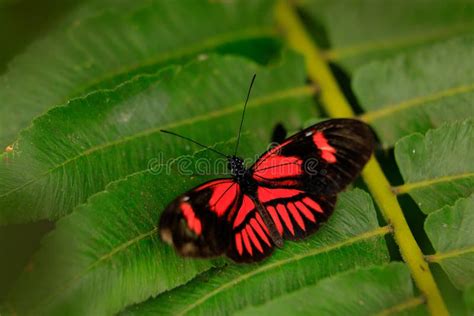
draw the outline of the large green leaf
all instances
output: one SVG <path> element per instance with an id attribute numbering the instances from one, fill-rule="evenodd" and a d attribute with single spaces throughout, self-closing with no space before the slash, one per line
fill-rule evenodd
<path id="1" fill-rule="evenodd" d="M 353 77 L 353 89 L 366 113 L 361 117 L 373 126 L 385 147 L 393 146 L 396 141 L 402 137 L 414 132 L 424 133 L 431 128 L 439 127 L 442 123 L 462 119 L 473 116 L 474 90 L 474 36 L 465 36 L 442 43 L 426 47 L 409 54 L 401 55 L 389 60 L 371 63 L 359 69 Z"/>
<path id="2" fill-rule="evenodd" d="M 472 228 L 474 225 L 474 193 L 468 198 L 458 200 L 454 206 L 447 206 L 437 211 L 430 214 L 425 222 L 425 230 L 437 253 L 428 257 L 430 261 L 439 263 L 455 285 L 460 289 L 464 290 L 474 285 L 474 231 Z"/>
<path id="3" fill-rule="evenodd" d="M 416 133 L 401 140 L 395 145 L 395 156 L 405 183 L 397 189 L 398 193 L 408 193 L 413 198 L 424 213 L 429 213 L 447 205 L 452 205 L 458 198 L 470 196 L 474 191 L 474 166 L 473 162 L 474 152 L 474 120 L 466 120 L 466 121 L 447 124 L 437 129 L 428 131 L 425 136 Z"/>
<path id="4" fill-rule="evenodd" d="M 56 225 L 56 229 L 44 238 L 42 247 L 32 260 L 29 269 L 25 271 L 8 298 L 9 308 L 19 315 L 86 315 L 95 314 L 99 315 L 116 313 L 129 304 L 141 302 L 149 297 L 170 289 L 186 282 L 197 274 L 219 263 L 194 259 L 184 259 L 176 255 L 172 248 L 162 243 L 158 236 L 157 225 L 161 212 L 177 194 L 218 175 L 211 173 L 200 176 L 198 172 L 204 161 L 211 167 L 218 166 L 227 161 L 209 151 L 200 151 L 193 156 L 181 156 L 179 160 L 163 161 L 162 170 L 153 164 L 151 169 L 143 170 L 107 186 L 106 190 L 91 197 L 86 204 L 78 206 L 73 213 L 59 220 Z M 256 138 L 244 131 L 239 152 L 247 157 L 265 147 L 269 134 Z M 235 137 L 229 141 L 224 141 L 217 145 L 218 150 L 229 151 L 235 148 Z M 189 166 L 177 161 L 190 162 Z"/>
<path id="5" fill-rule="evenodd" d="M 299 243 L 289 242 L 265 263 L 251 265 L 235 265 L 222 260 L 209 261 L 180 259 L 156 237 L 156 223 L 164 206 L 177 194 L 217 174 L 193 177 L 176 171 L 182 159 L 174 160 L 171 172 L 164 173 L 172 158 L 181 157 L 190 162 L 215 161 L 222 167 L 226 163 L 207 150 L 194 153 L 198 147 L 157 132 L 161 128 L 171 129 L 231 153 L 247 87 L 253 72 L 258 74 L 245 124 L 241 155 L 253 158 L 264 150 L 274 124 L 281 121 L 291 130 L 299 130 L 302 121 L 314 117 L 313 89 L 305 83 L 306 72 L 299 59 L 291 55 L 273 64 L 282 50 L 271 23 L 272 0 L 187 2 L 114 0 L 85 0 L 60 19 L 59 25 L 16 57 L 0 80 L 0 148 L 13 141 L 17 132 L 39 116 L 0 157 L 0 224 L 60 218 L 10 295 L 8 308 L 0 302 L 0 313 L 70 315 L 113 314 L 132 304 L 148 301 L 127 309 L 126 313 L 188 313 L 195 314 L 249 312 L 262 303 L 264 309 L 304 294 L 315 290 L 328 292 L 320 307 L 343 308 L 354 302 L 351 312 L 365 311 L 398 312 L 423 302 L 413 296 L 405 268 L 397 265 L 340 275 L 345 270 L 383 264 L 389 261 L 383 235 L 390 229 L 378 227 L 369 196 L 358 191 L 343 194 L 336 213 L 320 232 Z M 314 24 L 315 38 L 327 35 L 332 49 L 325 55 L 350 72 L 363 63 L 384 59 L 357 72 L 353 86 L 367 116 L 383 119 L 371 121 L 386 148 L 406 134 L 425 131 L 445 121 L 472 116 L 472 37 L 468 36 L 413 52 L 413 48 L 472 30 L 472 2 L 450 1 L 378 2 L 374 0 L 340 1 L 319 1 L 302 4 L 303 15 L 326 29 L 326 35 Z M 406 182 L 398 191 L 410 193 L 427 214 L 472 193 L 472 169 L 467 163 L 472 147 L 472 129 L 463 134 L 430 132 L 425 136 L 414 134 L 400 143 L 402 173 Z M 333 289 L 336 283 L 346 301 L 338 302 L 324 286 Z M 474 306 L 472 285 L 463 291 L 466 306 Z M 255 62 L 233 57 L 219 57 L 212 53 L 246 56 Z M 372 289 L 366 296 L 347 283 L 356 281 L 359 289 Z M 371 282 L 378 276 L 393 286 L 390 294 L 386 284 Z M 162 162 L 161 174 L 146 172 Z M 410 53 L 390 60 L 385 58 L 401 51 Z M 424 312 L 423 304 L 405 312 Z M 419 244 L 423 244 L 415 226 L 410 223 Z M 368 306 L 357 307 L 357 297 Z M 413 159 L 413 151 L 425 153 Z M 385 119 L 384 112 L 397 114 Z M 44 112 L 56 105 L 63 105 L 49 112 Z"/>
<path id="6" fill-rule="evenodd" d="M 309 25 L 314 33 L 322 37 L 321 33 L 325 34 L 326 38 L 322 40 L 322 44 L 329 44 L 330 48 L 326 55 L 331 61 L 335 62 L 351 72 L 359 66 L 369 61 L 394 55 L 402 51 L 407 51 L 415 49 L 424 44 L 453 36 L 457 34 L 472 32 L 474 25 L 474 3 L 469 0 L 455 0 L 451 1 L 439 0 L 416 0 L 410 1 L 388 0 L 383 1 L 371 0 L 361 0 L 343 1 L 323 0 L 309 1 L 303 1 L 302 10 L 310 21 Z"/>
<path id="7" fill-rule="evenodd" d="M 7 71 L 0 79 L 0 148 L 3 148 L 14 140 L 14 135 L 22 128 L 26 127 L 33 117 L 42 113 L 53 106 L 62 104 L 76 96 L 83 95 L 100 87 L 110 88 L 138 73 L 153 73 L 164 65 L 190 58 L 204 52 L 217 51 L 253 56 L 256 60 L 265 61 L 278 50 L 275 43 L 271 38 L 272 31 L 268 26 L 271 21 L 271 1 L 267 0 L 256 1 L 220 2 L 205 1 L 199 2 L 189 1 L 148 1 L 144 2 L 120 1 L 109 10 L 98 10 L 92 15 L 84 9 L 72 14 L 75 23 L 59 28 L 43 39 L 37 41 L 28 48 L 25 53 L 15 58 L 9 66 Z"/>
<path id="8" fill-rule="evenodd" d="M 155 75 L 139 76 L 111 90 L 99 91 L 73 101 L 63 107 L 56 108 L 34 121 L 32 127 L 22 132 L 12 152 L 8 153 L 0 163 L 0 177 L 2 181 L 0 188 L 0 223 L 28 221 L 43 218 L 57 218 L 67 213 L 93 193 L 103 190 L 106 184 L 134 172 L 146 169 L 150 159 L 158 157 L 164 159 L 191 152 L 190 147 L 170 136 L 159 133 L 160 128 L 174 129 L 210 145 L 236 135 L 245 95 L 252 73 L 258 73 L 245 125 L 259 135 L 268 134 L 276 122 L 283 122 L 293 129 L 300 128 L 302 119 L 313 116 L 311 95 L 313 90 L 305 84 L 305 77 L 302 61 L 296 55 L 288 55 L 281 64 L 267 68 L 260 67 L 254 63 L 242 58 L 216 56 L 181 67 L 169 68 Z"/>
<path id="9" fill-rule="evenodd" d="M 370 196 L 359 189 L 341 194 L 336 211 L 329 221 L 319 232 L 300 242 L 286 242 L 285 247 L 261 264 L 247 265 L 232 265 L 209 272 L 185 285 L 163 294 L 143 304 L 129 308 L 125 314 L 138 315 L 180 315 L 184 314 L 203 315 L 227 315 L 246 307 L 263 303 L 274 298 L 313 284 L 325 277 L 356 267 L 387 262 L 388 254 L 383 236 L 387 231 L 387 227 L 382 228 L 378 226 L 374 207 Z"/>
<path id="10" fill-rule="evenodd" d="M 31 268 L 23 274 L 10 296 L 8 301 L 11 310 L 20 315 L 106 315 L 115 313 L 128 304 L 138 302 L 183 283 L 213 265 L 208 261 L 188 259 L 184 260 L 177 256 L 172 249 L 161 243 L 156 227 L 161 211 L 180 189 L 194 182 L 176 173 L 158 176 L 146 170 L 108 186 L 106 191 L 93 196 L 86 205 L 81 206 L 72 214 L 58 221 L 56 229 L 44 239 L 42 248 L 32 261 Z"/>
<path id="11" fill-rule="evenodd" d="M 395 313 L 410 315 L 426 314 L 422 298 L 414 296 L 413 287 L 408 268 L 400 263 L 392 263 L 386 266 L 365 268 L 345 273 L 324 279 L 316 284 L 277 298 L 261 306 L 245 309 L 238 315 L 382 315 Z"/>

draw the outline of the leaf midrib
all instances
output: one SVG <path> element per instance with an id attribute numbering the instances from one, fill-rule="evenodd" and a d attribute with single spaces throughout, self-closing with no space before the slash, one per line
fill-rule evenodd
<path id="1" fill-rule="evenodd" d="M 415 308 L 416 307 L 425 303 L 425 299 L 421 296 L 417 296 L 419 297 L 413 297 L 406 300 L 405 301 L 385 309 L 376 314 L 376 316 L 385 316 L 397 313 L 411 309 Z"/>
<path id="2" fill-rule="evenodd" d="M 222 285 L 205 295 L 175 315 L 184 315 L 197 307 L 212 297 L 229 288 L 257 274 L 268 271 L 293 262 L 301 260 L 305 258 L 334 250 L 354 243 L 386 234 L 390 232 L 391 230 L 390 226 L 383 226 L 365 232 L 361 234 L 339 242 L 320 248 L 311 250 L 303 254 L 296 255 L 292 257 L 266 265 L 260 266 L 260 267 L 243 274 L 241 274 L 236 278 Z"/>
<path id="3" fill-rule="evenodd" d="M 466 84 L 453 87 L 447 89 L 416 97 L 405 100 L 397 103 L 385 105 L 379 109 L 365 112 L 365 113 L 359 116 L 360 119 L 368 123 L 372 123 L 378 119 L 392 115 L 397 112 L 420 106 L 446 98 L 452 97 L 458 95 L 474 91 L 474 83 Z"/>
<path id="4" fill-rule="evenodd" d="M 337 61 L 377 51 L 407 47 L 421 44 L 450 37 L 457 34 L 461 34 L 472 29 L 473 23 L 465 22 L 467 23 L 461 23 L 448 27 L 442 27 L 430 31 L 422 32 L 411 35 L 388 38 L 375 41 L 363 42 L 349 46 L 326 50 L 323 56 L 330 61 Z"/>
<path id="5" fill-rule="evenodd" d="M 103 150 L 107 148 L 123 144 L 132 141 L 141 137 L 145 137 L 154 134 L 159 133 L 161 129 L 168 129 L 191 124 L 208 119 L 219 117 L 233 113 L 242 109 L 244 103 L 240 102 L 236 104 L 220 110 L 215 110 L 202 115 L 197 115 L 193 117 L 172 123 L 167 124 L 145 130 L 135 134 L 123 137 L 111 142 L 109 142 L 89 148 L 80 154 L 70 158 L 59 164 L 49 169 L 45 172 L 30 180 L 0 195 L 1 199 L 20 190 L 38 181 L 42 178 L 67 165 L 83 157 L 90 155 L 95 152 Z M 305 85 L 301 86 L 279 91 L 263 96 L 256 98 L 248 103 L 248 108 L 254 108 L 266 105 L 278 100 L 308 95 L 312 95 L 316 89 L 311 85 Z"/>
<path id="6" fill-rule="evenodd" d="M 415 182 L 411 182 L 398 186 L 394 187 L 393 190 L 397 195 L 404 194 L 408 193 L 414 190 L 442 183 L 454 181 L 466 178 L 474 178 L 474 172 L 465 173 L 454 175 L 438 177 L 430 179 Z"/>
<path id="7" fill-rule="evenodd" d="M 432 255 L 430 255 L 426 256 L 426 260 L 431 263 L 432 262 L 436 262 L 440 263 L 442 261 L 446 259 L 450 259 L 450 258 L 462 256 L 466 254 L 473 253 L 474 251 L 474 246 L 470 246 L 470 247 L 455 249 L 449 251 L 443 252 L 438 252 Z"/>

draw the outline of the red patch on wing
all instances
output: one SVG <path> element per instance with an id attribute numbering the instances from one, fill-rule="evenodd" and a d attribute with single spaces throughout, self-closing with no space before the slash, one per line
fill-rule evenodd
<path id="1" fill-rule="evenodd" d="M 293 189 L 280 189 L 282 188 L 273 189 L 262 187 L 258 187 L 257 194 L 258 199 L 261 203 L 265 203 L 272 200 L 278 199 L 289 198 L 297 195 L 302 193 L 304 192 L 299 190 Z"/>
<path id="2" fill-rule="evenodd" d="M 253 255 L 253 251 L 251 246 L 250 241 L 247 234 L 246 229 L 242 230 L 242 235 L 244 244 L 247 251 L 250 255 Z"/>
<path id="3" fill-rule="evenodd" d="M 300 201 L 296 201 L 295 204 L 295 205 L 305 217 L 309 220 L 314 223 L 316 222 L 316 219 L 310 210 Z"/>
<path id="4" fill-rule="evenodd" d="M 294 235 L 294 229 L 289 215 L 286 208 L 283 204 L 278 204 L 276 207 L 276 209 L 283 220 L 287 228 L 288 228 L 292 235 Z"/>
<path id="5" fill-rule="evenodd" d="M 320 151 L 321 149 L 321 156 L 326 162 L 331 163 L 336 163 L 337 160 L 335 155 L 334 154 L 336 153 L 336 149 L 329 144 L 328 141 L 322 132 L 315 132 L 313 136 L 313 141 L 316 146 Z"/>
<path id="6" fill-rule="evenodd" d="M 236 247 L 239 254 L 240 255 L 244 254 L 243 253 L 243 249 L 242 238 L 241 233 L 236 233 L 235 238 Z"/>
<path id="7" fill-rule="evenodd" d="M 238 210 L 236 218 L 234 222 L 233 228 L 235 228 L 241 224 L 247 216 L 249 212 L 255 209 L 255 205 L 253 201 L 246 195 L 244 195 L 240 209 Z"/>
<path id="8" fill-rule="evenodd" d="M 258 164 L 258 166 L 254 172 L 255 177 L 269 180 L 290 177 L 295 177 L 303 173 L 303 169 L 302 167 L 303 161 L 297 157 L 293 156 L 288 157 L 284 156 L 272 156 L 267 158 L 263 158 Z"/>
<path id="9" fill-rule="evenodd" d="M 268 206 L 267 209 L 280 235 L 283 235 L 283 227 L 281 223 L 276 210 L 273 206 Z"/>
<path id="10" fill-rule="evenodd" d="M 316 211 L 320 213 L 324 213 L 324 212 L 319 204 L 310 198 L 308 197 L 306 197 L 301 201 L 305 204 Z"/>
<path id="11" fill-rule="evenodd" d="M 261 253 L 263 253 L 263 249 L 260 243 L 251 226 L 247 224 L 246 229 L 247 232 L 250 239 L 250 240 Z"/>
<path id="12" fill-rule="evenodd" d="M 287 205 L 287 207 L 293 217 L 302 230 L 304 231 L 306 230 L 303 218 L 302 218 L 294 204 L 291 202 L 290 201 Z"/>
<path id="13" fill-rule="evenodd" d="M 200 187 L 199 191 L 206 189 L 212 190 L 212 194 L 209 201 L 209 205 L 211 210 L 216 213 L 219 217 L 224 215 L 235 203 L 237 199 L 239 193 L 239 187 L 236 183 L 228 179 L 218 181 L 213 181 Z"/>
<path id="14" fill-rule="evenodd" d="M 202 231 L 202 225 L 200 220 L 196 217 L 191 205 L 192 204 L 186 203 L 188 202 L 183 202 L 181 205 L 181 209 L 183 213 L 185 219 L 188 225 L 188 227 L 198 235 L 200 235 Z"/>
<path id="15" fill-rule="evenodd" d="M 260 237 L 268 246 L 272 246 L 271 245 L 264 231 L 258 221 L 253 218 L 250 220 L 250 224 Z"/>

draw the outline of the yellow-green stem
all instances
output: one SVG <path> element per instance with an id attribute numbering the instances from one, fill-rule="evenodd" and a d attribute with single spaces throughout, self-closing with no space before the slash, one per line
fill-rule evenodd
<path id="1" fill-rule="evenodd" d="M 387 221 L 392 225 L 394 237 L 399 247 L 401 255 L 408 266 L 415 282 L 426 299 L 428 309 L 432 315 L 448 315 L 447 309 L 427 263 L 408 225 L 395 195 L 392 191 L 389 183 L 376 159 L 372 158 L 368 163 L 362 174 L 363 178 Z M 320 88 L 323 105 L 331 117 L 350 117 L 354 115 L 351 107 L 345 98 L 336 81 L 327 63 L 322 57 L 318 48 L 305 29 L 294 9 L 286 0 L 280 0 L 275 8 L 276 19 L 290 46 L 304 55 L 308 73 L 310 79 L 318 84 Z"/>

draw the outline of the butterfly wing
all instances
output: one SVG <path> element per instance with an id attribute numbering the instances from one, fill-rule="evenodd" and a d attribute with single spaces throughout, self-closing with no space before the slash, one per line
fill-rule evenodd
<path id="1" fill-rule="evenodd" d="M 231 238 L 232 232 L 230 221 L 239 209 L 242 202 L 242 196 L 239 184 L 232 179 L 217 179 L 205 183 L 193 189 L 178 197 L 172 202 L 168 206 L 164 211 L 160 219 L 159 228 L 162 239 L 168 243 L 173 245 L 178 252 L 184 256 L 201 257 L 212 257 L 221 255 L 228 249 Z"/>
<path id="2" fill-rule="evenodd" d="M 333 119 L 312 126 L 285 140 L 281 144 L 262 155 L 253 166 L 253 178 L 258 184 L 256 195 L 256 199 L 271 217 L 272 223 L 277 229 L 279 235 L 285 239 L 300 239 L 316 231 L 322 223 L 326 221 L 332 213 L 337 199 L 337 193 L 341 191 L 357 177 L 373 152 L 374 140 L 371 130 L 365 123 L 351 119 Z"/>
<path id="3" fill-rule="evenodd" d="M 243 195 L 242 203 L 235 216 L 232 220 L 232 236 L 230 246 L 227 251 L 227 256 L 237 262 L 250 262 L 259 261 L 270 255 L 273 251 L 274 245 L 269 228 L 265 223 L 265 222 L 257 208 L 257 204 L 253 198 L 247 195 Z"/>
<path id="4" fill-rule="evenodd" d="M 258 201 L 270 216 L 272 223 L 275 227 L 280 238 L 294 240 L 300 239 L 305 237 L 316 231 L 329 217 L 333 212 L 336 201 L 336 195 L 319 195 L 296 189 L 280 188 L 270 188 L 262 186 L 258 188 L 257 195 Z"/>
<path id="5" fill-rule="evenodd" d="M 270 237 L 268 229 L 257 210 L 254 200 L 249 196 L 241 193 L 241 189 L 238 183 L 231 179 L 217 179 L 203 184 L 189 191 L 175 199 L 165 210 L 160 219 L 159 228 L 162 239 L 175 247 L 178 253 L 184 256 L 199 257 L 214 257 L 225 253 L 233 260 L 239 262 L 246 262 L 259 261 L 271 254 L 273 247 L 273 243 Z"/>
<path id="6" fill-rule="evenodd" d="M 253 178 L 261 185 L 269 187 L 288 188 L 298 189 L 310 193 L 321 195 L 333 195 L 341 191 L 357 177 L 373 152 L 374 146 L 374 139 L 373 134 L 368 125 L 360 121 L 352 119 L 332 119 L 314 125 L 302 131 L 287 139 L 261 156 L 253 166 Z"/>

